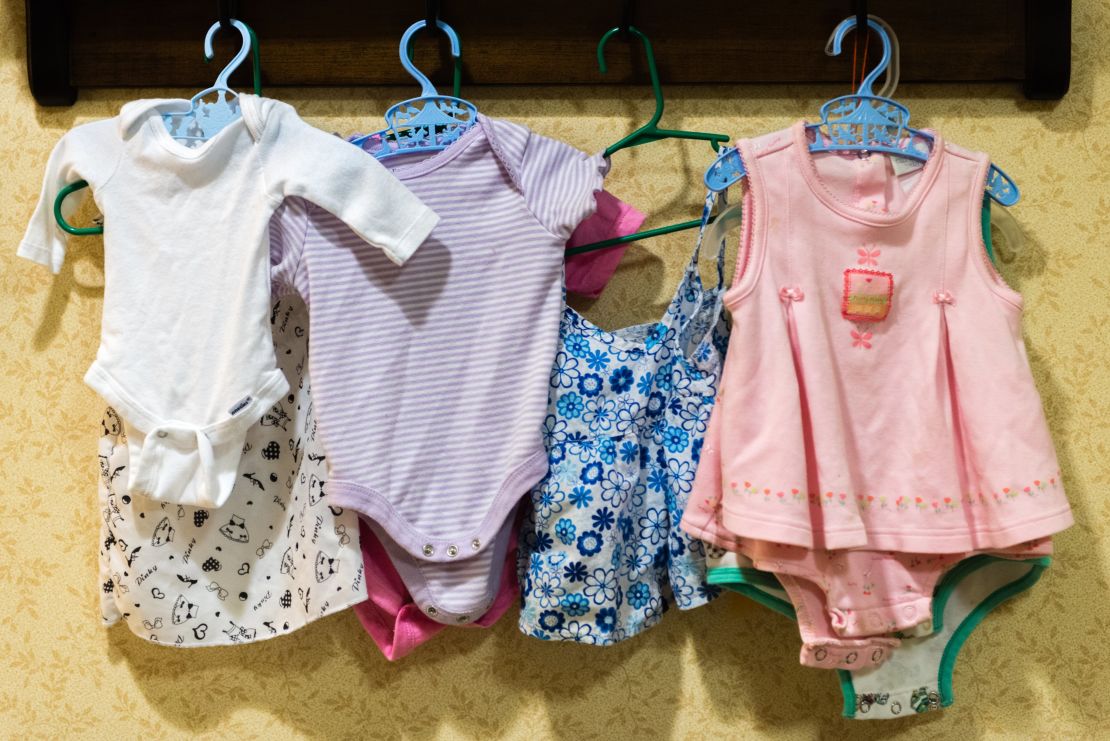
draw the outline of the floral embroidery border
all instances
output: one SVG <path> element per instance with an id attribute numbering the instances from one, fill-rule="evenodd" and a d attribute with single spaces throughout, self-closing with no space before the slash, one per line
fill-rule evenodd
<path id="1" fill-rule="evenodd" d="M 882 495 L 826 491 L 822 493 L 807 492 L 797 488 L 776 489 L 757 486 L 746 480 L 742 485 L 734 481 L 730 483 L 731 492 L 787 504 L 810 504 L 824 507 L 845 506 L 852 502 L 861 510 L 878 509 L 897 511 L 946 512 L 956 510 L 964 506 L 969 507 L 1003 504 L 1024 496 L 1034 497 L 1052 491 L 1058 492 L 1060 487 L 1060 472 L 1046 479 L 1037 479 L 1026 485 L 1005 486 L 998 490 L 970 492 L 954 497 L 926 497 L 910 495 L 903 495 L 893 498 Z"/>

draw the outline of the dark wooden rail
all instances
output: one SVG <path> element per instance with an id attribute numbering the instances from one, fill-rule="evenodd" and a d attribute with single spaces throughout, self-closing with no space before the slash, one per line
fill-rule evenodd
<path id="1" fill-rule="evenodd" d="M 202 87 L 212 81 L 215 69 L 202 61 L 202 35 L 217 18 L 216 2 L 157 3 L 123 0 L 26 0 L 29 73 L 35 98 L 43 105 L 71 105 L 80 87 Z M 851 1 L 786 0 L 768 3 L 744 2 L 692 3 L 659 0 L 638 3 L 634 23 L 652 39 L 664 83 L 844 82 L 850 77 L 850 59 L 829 58 L 822 52 L 829 32 L 853 10 Z M 1009 81 L 1021 83 L 1028 98 L 1054 99 L 1066 94 L 1070 73 L 1071 0 L 933 0 L 929 1 L 878 0 L 868 8 L 891 23 L 901 39 L 903 81 Z M 645 80 L 641 49 L 614 43 L 609 49 L 610 74 L 598 73 L 594 47 L 604 31 L 620 23 L 621 3 L 616 0 L 565 0 L 562 4 L 495 0 L 446 0 L 440 16 L 455 27 L 462 40 L 466 84 L 602 84 Z M 397 43 L 404 28 L 424 16 L 424 3 L 249 0 L 239 3 L 239 17 L 254 27 L 261 41 L 264 85 L 288 86 L 407 84 L 410 80 L 397 62 Z M 449 79 L 446 42 L 418 36 L 418 63 L 437 81 Z M 222 34 L 219 60 L 229 57 L 233 34 Z M 248 88 L 245 64 L 235 84 Z"/>

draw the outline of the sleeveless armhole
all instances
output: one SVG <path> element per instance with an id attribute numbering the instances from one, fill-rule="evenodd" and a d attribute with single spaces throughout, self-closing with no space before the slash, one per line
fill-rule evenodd
<path id="1" fill-rule="evenodd" d="M 752 292 L 761 272 L 764 259 L 766 235 L 763 228 L 766 211 L 761 178 L 755 158 L 746 140 L 739 143 L 740 152 L 747 174 L 743 181 L 741 228 L 741 239 L 738 249 L 731 283 L 723 296 L 725 306 L 734 307 Z"/>
<path id="2" fill-rule="evenodd" d="M 987 177 L 990 161 L 984 156 L 975 169 L 974 179 L 968 206 L 967 220 L 969 241 L 969 257 L 975 265 L 977 271 L 989 289 L 1007 308 L 1021 313 L 1023 305 L 1023 299 L 1020 293 L 1011 287 L 1005 280 L 992 261 L 984 239 L 984 231 L 989 228 L 989 224 L 985 225 L 982 216 L 983 201 L 985 194 Z"/>

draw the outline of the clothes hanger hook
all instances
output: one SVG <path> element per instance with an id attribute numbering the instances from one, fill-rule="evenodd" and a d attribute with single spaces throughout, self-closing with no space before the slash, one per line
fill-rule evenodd
<path id="1" fill-rule="evenodd" d="M 399 49 L 401 63 L 404 68 L 422 87 L 421 96 L 426 97 L 439 95 L 436 89 L 431 82 L 410 60 L 408 55 L 409 43 L 414 34 L 427 26 L 427 21 L 421 20 L 411 25 L 401 37 Z M 453 28 L 442 20 L 436 19 L 435 26 L 446 34 L 450 42 L 450 52 L 453 60 L 457 62 L 461 54 L 459 38 Z"/>
<path id="2" fill-rule="evenodd" d="M 217 88 L 230 89 L 228 82 L 231 74 L 248 56 L 252 47 L 250 29 L 242 22 L 236 19 L 231 19 L 231 25 L 240 32 L 242 39 L 242 45 L 239 51 L 225 68 L 218 75 L 214 86 Z M 221 27 L 221 22 L 217 21 L 209 29 L 204 40 L 204 52 L 206 61 L 210 61 L 214 58 L 213 39 L 216 33 Z"/>
<path id="3" fill-rule="evenodd" d="M 857 92 L 860 95 L 873 95 L 872 85 L 890 64 L 891 54 L 891 43 L 889 37 L 882 25 L 869 18 L 867 24 L 869 29 L 873 30 L 879 37 L 882 43 L 883 53 L 880 63 L 864 77 Z M 856 27 L 857 22 L 855 17 L 850 17 L 841 22 L 835 30 L 832 41 L 832 54 L 837 56 L 841 53 L 843 40 L 847 33 Z"/>
<path id="4" fill-rule="evenodd" d="M 654 115 L 641 131 L 654 128 L 661 120 L 664 110 L 664 99 L 662 91 L 652 45 L 648 37 L 635 27 L 630 25 L 627 30 L 630 35 L 639 39 L 643 44 L 646 56 L 650 80 L 656 104 Z M 623 30 L 619 27 L 615 27 L 604 34 L 598 44 L 597 53 L 599 68 L 602 74 L 607 74 L 607 66 L 604 54 L 604 48 L 611 38 Z"/>

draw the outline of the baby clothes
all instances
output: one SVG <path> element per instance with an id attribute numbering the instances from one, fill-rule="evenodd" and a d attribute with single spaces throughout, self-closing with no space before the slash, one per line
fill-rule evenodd
<path id="1" fill-rule="evenodd" d="M 702 545 L 677 530 L 698 462 L 702 438 L 715 395 L 726 331 L 721 310 L 725 231 L 740 219 L 737 209 L 726 210 L 708 230 L 705 226 L 713 200 L 707 199 L 702 233 L 717 252 L 718 282 L 712 289 L 703 287 L 698 266 L 702 234 L 668 310 L 660 321 L 607 333 L 567 306 L 560 331 L 561 344 L 550 376 L 549 409 L 543 428 L 550 470 L 532 492 L 532 512 L 525 521 L 521 557 L 523 607 L 519 622 L 521 630 L 538 638 L 606 645 L 628 638 L 657 623 L 671 598 L 682 610 L 696 607 L 712 599 L 719 592 L 705 583 Z"/>
<path id="2" fill-rule="evenodd" d="M 597 211 L 575 229 L 566 245 L 567 249 L 634 233 L 644 221 L 645 215 L 630 205 L 621 201 L 604 190 L 596 194 Z M 565 286 L 567 292 L 597 299 L 613 275 L 628 245 L 624 244 L 586 253 L 567 256 L 565 263 Z"/>
<path id="3" fill-rule="evenodd" d="M 363 520 L 361 526 L 361 539 L 366 575 L 368 599 L 354 607 L 354 611 L 387 660 L 393 661 L 401 659 L 417 647 L 430 640 L 447 626 L 428 617 L 413 599 L 378 538 Z M 486 614 L 462 627 L 488 627 L 493 625 L 512 604 L 518 592 L 515 568 L 516 540 L 514 531 L 508 543 L 509 551 L 499 575 L 499 587 L 496 598 Z"/>
<path id="4" fill-rule="evenodd" d="M 299 199 L 286 200 L 283 236 L 271 242 L 280 290 L 297 290 L 309 304 L 312 324 L 311 368 L 316 403 L 331 467 L 329 495 L 336 506 L 351 507 L 370 517 L 406 586 L 427 616 L 450 625 L 470 622 L 490 610 L 496 590 L 510 531 L 504 523 L 522 496 L 547 470 L 541 430 L 546 403 L 545 384 L 555 352 L 562 301 L 563 250 L 572 230 L 592 212 L 607 164 L 514 124 L 478 116 L 478 123 L 447 149 L 416 162 L 397 156 L 386 161 L 397 178 L 444 218 L 415 257 L 401 268 L 369 248 L 334 216 Z M 462 569 L 482 577 L 456 579 Z"/>
<path id="5" fill-rule="evenodd" d="M 867 548 L 924 553 L 963 553 L 1000 548 L 1051 535 L 1073 522 L 1022 339 L 1019 295 L 1006 286 L 987 259 L 980 236 L 980 208 L 989 161 L 986 156 L 951 145 L 937 135 L 927 164 L 911 173 L 895 175 L 887 155 L 810 154 L 806 127 L 801 121 L 788 130 L 739 143 L 747 174 L 746 236 L 734 282 L 725 297 L 744 351 L 732 353 L 724 371 L 730 389 L 718 406 L 727 424 L 721 432 L 722 525 L 736 535 L 818 549 Z M 692 508 L 687 518 L 694 532 L 713 514 Z"/>
<path id="6" fill-rule="evenodd" d="M 53 220 L 54 198 L 63 186 L 82 177 L 89 182 L 108 224 L 105 235 L 105 299 L 101 344 L 85 381 L 121 414 L 129 444 L 128 492 L 174 503 L 217 508 L 229 498 L 247 429 L 288 392 L 285 376 L 276 368 L 267 320 L 270 308 L 267 255 L 267 225 L 282 197 L 293 195 L 307 198 L 349 224 L 360 238 L 380 247 L 389 260 L 404 263 L 434 226 L 438 218 L 373 159 L 332 136 L 306 125 L 287 104 L 244 94 L 237 97 L 242 115 L 195 149 L 172 139 L 160 114 L 188 108 L 187 100 L 140 100 L 125 105 L 117 117 L 80 126 L 67 133 L 51 154 L 40 199 L 18 253 L 59 272 L 65 255 L 65 234 Z M 67 201 L 63 213 L 72 213 L 74 205 Z"/>
<path id="7" fill-rule="evenodd" d="M 102 616 L 107 626 L 123 619 L 134 633 L 148 640 L 181 647 L 221 645 L 261 640 L 285 633 L 367 599 L 356 513 L 333 506 L 325 489 L 326 457 L 317 434 L 312 394 L 304 374 L 307 348 L 307 315 L 302 302 L 294 297 L 275 302 L 269 317 L 278 364 L 291 390 L 249 428 L 233 491 L 224 507 L 215 511 L 130 495 L 126 489 L 129 450 L 119 418 L 111 408 L 106 415 L 100 445 L 99 495 L 102 513 L 100 567 Z"/>
<path id="8" fill-rule="evenodd" d="M 893 641 L 895 647 L 884 652 L 881 660 L 866 668 L 844 666 L 837 672 L 844 699 L 844 717 L 860 719 L 888 719 L 950 706 L 954 700 L 952 676 L 958 652 L 972 632 L 989 612 L 1004 601 L 1030 588 L 1050 563 L 1051 543 L 1043 540 L 1024 554 L 1014 554 L 1009 557 L 980 554 L 962 561 L 945 576 L 934 592 L 935 615 L 926 630 L 917 635 L 901 635 Z M 755 569 L 744 555 L 707 545 L 707 569 L 709 582 L 738 592 L 792 619 L 797 617 L 785 592 L 773 574 Z"/>

